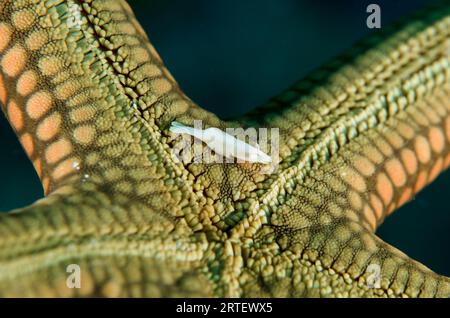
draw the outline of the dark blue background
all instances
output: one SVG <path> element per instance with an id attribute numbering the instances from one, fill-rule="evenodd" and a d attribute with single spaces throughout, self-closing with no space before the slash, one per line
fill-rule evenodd
<path id="1" fill-rule="evenodd" d="M 369 3 L 378 3 L 381 7 L 383 26 L 421 7 L 429 1 L 421 0 L 350 1 L 274 0 L 153 0 L 149 1 L 130 1 L 139 19 L 168 67 L 188 96 L 199 104 L 225 118 L 242 114 L 262 103 L 329 59 L 347 49 L 357 40 L 373 31 L 366 27 L 366 8 Z M 450 276 L 450 255 L 448 247 L 450 243 L 450 211 L 447 198 L 450 188 L 450 172 L 447 171 L 403 208 L 395 212 L 377 232 L 382 238 L 439 273 Z M 2 181 L 0 185 L 0 210 L 4 211 L 31 203 L 43 195 L 38 179 L 9 126 L 1 115 L 0 124 L 0 165 Z"/>

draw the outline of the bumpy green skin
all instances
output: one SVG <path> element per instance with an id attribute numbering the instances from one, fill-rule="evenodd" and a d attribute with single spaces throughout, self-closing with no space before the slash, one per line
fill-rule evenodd
<path id="1" fill-rule="evenodd" d="M 32 205 L 0 216 L 0 296 L 114 296 L 155 297 L 165 296 L 286 297 L 401 297 L 450 297 L 450 279 L 436 274 L 376 237 L 373 229 L 399 204 L 406 189 L 418 190 L 422 170 L 430 173 L 438 162 L 443 170 L 450 148 L 450 58 L 447 50 L 450 37 L 450 7 L 447 3 L 426 12 L 399 27 L 391 35 L 372 38 L 354 49 L 357 53 L 335 61 L 246 118 L 228 124 L 197 106 L 184 95 L 164 66 L 125 2 L 112 0 L 65 1 L 60 0 L 1 0 L 0 21 L 12 33 L 0 55 L 1 60 L 18 44 L 25 52 L 26 63 L 19 72 L 30 70 L 39 78 L 33 90 L 50 95 L 51 107 L 41 115 L 29 104 L 34 93 L 22 94 L 18 92 L 20 77 L 8 63 L 0 64 L 4 85 L 4 109 L 41 177 L 48 196 Z M 174 160 L 171 151 L 178 141 L 167 130 L 173 119 L 188 125 L 200 119 L 208 126 L 225 127 L 241 125 L 280 128 L 280 160 L 278 170 L 270 175 L 261 173 L 263 167 L 256 164 L 184 164 Z M 418 135 L 429 136 L 428 144 L 435 150 L 403 179 L 382 164 L 401 156 L 403 149 L 410 149 L 420 159 L 422 155 L 416 148 Z M 81 288 L 68 289 L 66 266 L 77 263 L 81 269 Z M 370 264 L 380 265 L 381 285 L 377 288 L 369 288 Z M 49 150 L 51 144 L 64 139 L 66 155 L 60 157 Z M 439 130 L 445 144 L 435 143 L 431 128 Z M 58 125 L 45 126 L 45 119 L 55 120 L 55 113 L 60 120 Z M 11 99 L 19 106 L 15 116 L 11 109 Z M 30 134 L 33 146 L 23 140 L 25 134 Z M 69 23 L 75 15 L 81 17 L 78 24 Z M 381 172 L 392 179 L 387 183 Z M 374 195 L 382 205 L 374 204 Z"/>

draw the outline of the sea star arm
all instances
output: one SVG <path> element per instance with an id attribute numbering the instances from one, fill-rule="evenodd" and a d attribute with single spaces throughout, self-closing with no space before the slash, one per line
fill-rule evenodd
<path id="1" fill-rule="evenodd" d="M 207 249 L 207 241 L 203 235 L 194 235 L 188 226 L 182 222 L 175 222 L 142 204 L 129 202 L 125 208 L 111 195 L 104 193 L 93 185 L 86 184 L 70 192 L 58 191 L 28 207 L 0 215 L 0 297 L 82 297 L 91 296 L 114 297 L 157 297 L 210 296 L 214 288 L 201 269 L 201 261 Z M 80 266 L 80 288 L 71 288 L 70 269 L 72 265 Z"/>
<path id="2" fill-rule="evenodd" d="M 370 295 L 449 296 L 449 279 L 438 276 L 379 239 L 373 233 L 386 217 L 409 200 L 450 164 L 450 90 L 449 65 L 450 61 L 449 16 L 450 9 L 447 2 L 440 7 L 427 10 L 417 16 L 415 22 L 398 25 L 386 35 L 377 35 L 355 47 L 358 56 L 347 54 L 324 67 L 243 119 L 247 123 L 264 127 L 280 127 L 283 138 L 280 148 L 282 179 L 289 181 L 276 183 L 287 194 L 280 197 L 280 190 L 265 195 L 263 209 L 267 209 L 272 227 L 268 227 L 257 235 L 275 237 L 284 257 L 295 255 L 309 265 L 295 267 L 292 261 L 281 260 L 272 270 L 293 272 L 312 266 L 317 262 L 320 269 L 332 269 L 331 274 L 345 274 L 349 280 L 360 281 L 360 291 L 344 285 L 330 292 L 335 295 Z M 318 274 L 316 269 L 297 276 L 298 286 L 289 285 L 278 289 L 301 295 L 328 296 L 331 278 L 327 270 Z M 367 277 L 367 269 L 370 264 L 380 267 L 381 275 L 381 289 L 363 291 Z M 267 275 L 267 286 L 275 287 L 273 275 Z M 314 282 L 318 284 L 316 289 L 307 287 Z"/>
<path id="3" fill-rule="evenodd" d="M 432 97 L 427 98 L 369 133 L 359 135 L 323 163 L 311 162 L 311 167 L 305 172 L 297 168 L 290 170 L 284 179 L 290 181 L 280 185 L 288 195 L 268 196 L 264 198 L 267 203 L 258 208 L 266 210 L 270 218 L 269 226 L 260 228 L 254 240 L 262 251 L 253 250 L 252 268 L 258 268 L 263 272 L 269 269 L 263 285 L 274 294 L 305 296 L 377 296 L 448 297 L 450 292 L 450 280 L 438 275 L 378 238 L 373 232 L 383 219 L 408 200 L 428 182 L 432 181 L 444 167 L 444 159 L 448 162 L 450 142 L 444 134 L 449 132 L 450 90 L 446 88 L 441 91 L 435 91 Z M 374 268 L 380 272 L 380 288 L 370 288 L 370 276 Z M 272 261 L 272 267 L 265 264 L 266 254 L 276 255 Z M 257 290 L 253 285 L 248 292 Z M 354 281 L 356 285 L 343 283 Z"/>
<path id="4" fill-rule="evenodd" d="M 172 117 L 195 111 L 202 117 L 214 117 L 199 109 L 181 93 L 124 1 L 0 1 L 0 31 L 2 35 L 0 53 L 0 95 L 3 109 L 40 177 L 47 197 L 29 207 L 1 215 L 0 288 L 2 295 L 119 295 L 148 295 L 161 296 L 186 294 L 183 289 L 202 295 L 210 290 L 208 282 L 191 285 L 188 278 L 204 276 L 196 270 L 205 250 L 205 237 L 196 235 L 181 216 L 197 206 L 184 167 L 166 159 L 170 153 L 158 126 L 170 122 Z M 80 290 L 68 288 L 65 282 L 68 274 L 65 269 L 69 263 L 80 264 L 85 283 Z M 193 218 L 189 218 L 191 226 L 195 227 Z"/>

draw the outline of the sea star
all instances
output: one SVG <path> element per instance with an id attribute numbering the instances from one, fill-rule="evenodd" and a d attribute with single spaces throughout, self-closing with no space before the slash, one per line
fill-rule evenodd
<path id="1" fill-rule="evenodd" d="M 4 111 L 40 177 L 47 197 L 29 206 L 0 216 L 0 296 L 7 296 L 279 296 L 283 297 L 312 296 L 379 296 L 450 297 L 450 280 L 433 272 L 378 238 L 373 232 L 384 218 L 406 202 L 450 164 L 450 4 L 444 2 L 397 26 L 364 42 L 246 117 L 232 122 L 225 122 L 199 107 L 183 94 L 165 67 L 126 2 L 118 0 L 20 0 L 2 0 L 0 4 L 0 98 Z M 194 163 L 175 160 L 173 153 L 178 141 L 168 129 L 174 121 L 190 127 L 195 120 L 202 120 L 205 126 L 224 129 L 232 127 L 278 128 L 280 134 L 278 167 L 270 173 L 264 173 L 264 165 L 253 163 Z M 81 271 L 81 288 L 69 288 L 66 269 L 72 264 L 78 265 Z"/>

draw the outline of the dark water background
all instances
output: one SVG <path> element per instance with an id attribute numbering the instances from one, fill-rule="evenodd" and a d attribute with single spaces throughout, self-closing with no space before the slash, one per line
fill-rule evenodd
<path id="1" fill-rule="evenodd" d="M 152 42 L 183 89 L 197 103 L 224 118 L 239 115 L 261 104 L 329 59 L 348 48 L 357 40 L 373 31 L 366 27 L 366 7 L 370 2 L 381 5 L 382 27 L 425 5 L 430 0 L 386 0 L 382 1 L 346 0 L 157 0 L 143 1 L 136 0 L 130 2 Z M 411 202 L 393 214 L 378 230 L 378 234 L 385 240 L 439 273 L 450 276 L 450 213 L 449 202 L 446 196 L 450 194 L 450 171 L 446 171 Z M 26 205 L 41 197 L 42 191 L 37 176 L 4 118 L 0 114 L 0 212 Z"/>

